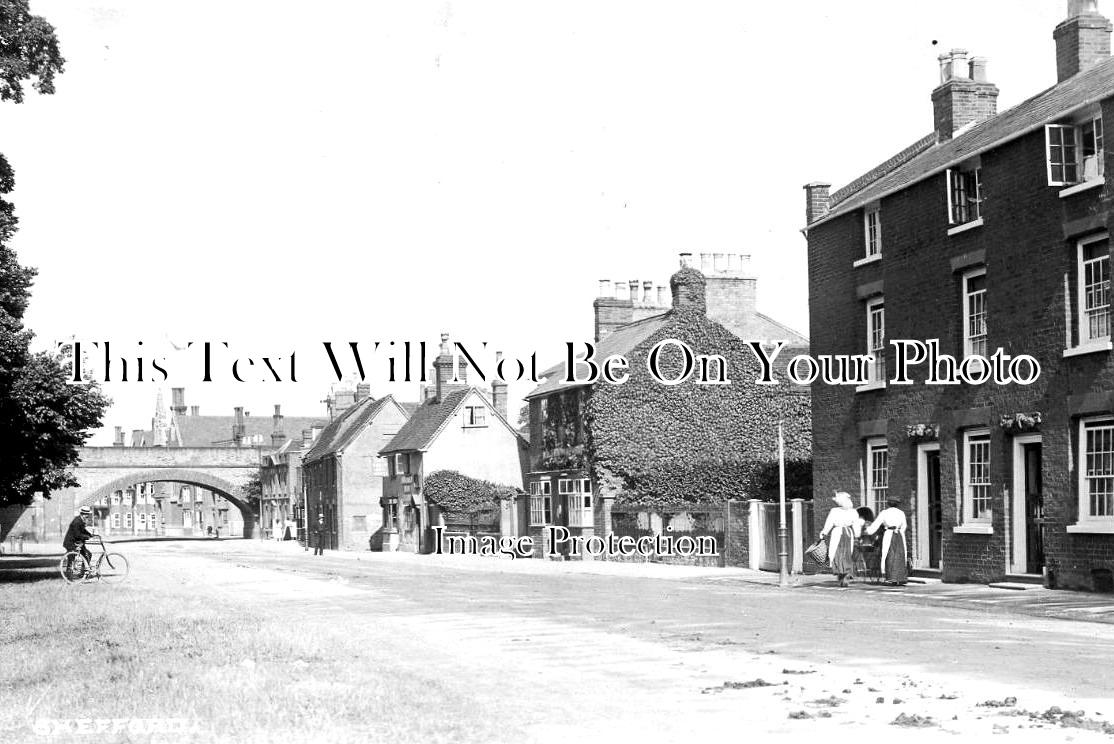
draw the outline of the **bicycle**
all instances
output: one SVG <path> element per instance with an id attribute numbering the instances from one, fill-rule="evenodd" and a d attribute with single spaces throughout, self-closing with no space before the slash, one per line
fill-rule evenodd
<path id="1" fill-rule="evenodd" d="M 62 577 L 67 583 L 88 583 L 99 580 L 105 583 L 114 584 L 122 582 L 128 576 L 129 566 L 127 559 L 119 553 L 108 553 L 102 536 L 95 536 L 85 543 L 93 542 L 101 547 L 101 552 L 91 564 L 81 553 L 80 549 L 68 551 L 62 558 L 59 566 Z"/>

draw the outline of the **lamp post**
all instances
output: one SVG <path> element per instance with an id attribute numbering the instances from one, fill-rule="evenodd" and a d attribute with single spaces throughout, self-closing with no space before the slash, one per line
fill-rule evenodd
<path id="1" fill-rule="evenodd" d="M 779 483 L 779 517 L 778 540 L 779 575 L 779 587 L 789 587 L 788 539 L 786 519 L 785 465 L 784 454 L 783 423 L 779 421 L 778 428 Z"/>

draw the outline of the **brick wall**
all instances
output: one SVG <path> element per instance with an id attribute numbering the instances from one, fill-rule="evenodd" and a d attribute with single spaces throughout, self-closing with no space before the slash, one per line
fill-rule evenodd
<path id="1" fill-rule="evenodd" d="M 948 237 L 946 179 L 944 172 L 882 200 L 883 260 L 855 268 L 851 264 L 865 253 L 861 209 L 809 229 L 808 240 L 812 354 L 866 353 L 865 290 L 882 286 L 887 339 L 940 339 L 941 352 L 962 356 L 962 271 L 985 258 L 990 351 L 1002 347 L 1007 354 L 1031 354 L 1042 364 L 1043 374 L 1033 386 L 923 386 L 923 366 L 916 368 L 913 385 L 856 393 L 852 387 L 813 385 L 814 494 L 818 501 L 841 489 L 860 496 L 863 488 L 861 468 L 867 436 L 884 435 L 889 447 L 889 490 L 913 510 L 917 486 L 916 445 L 906 435 L 907 424 L 940 424 L 944 579 L 951 581 L 999 579 L 1010 570 L 1009 498 L 1012 485 L 1012 437 L 997 425 L 1001 414 L 1042 411 L 1043 463 L 1047 562 L 1063 586 L 1091 586 L 1091 569 L 1114 566 L 1114 535 L 1074 535 L 1065 530 L 1079 515 L 1071 449 L 1081 408 L 1070 401 L 1114 390 L 1114 365 L 1109 352 L 1065 358 L 1065 276 L 1075 282 L 1076 239 L 1089 231 L 1103 229 L 1111 199 L 1110 185 L 1060 199 L 1060 188 L 1047 186 L 1043 129 L 981 155 L 981 180 L 987 195 L 983 208 L 985 225 Z M 977 424 L 991 429 L 992 534 L 958 534 L 951 529 L 961 521 L 958 452 L 963 430 Z M 1114 118 L 1110 100 L 1103 113 Z"/>

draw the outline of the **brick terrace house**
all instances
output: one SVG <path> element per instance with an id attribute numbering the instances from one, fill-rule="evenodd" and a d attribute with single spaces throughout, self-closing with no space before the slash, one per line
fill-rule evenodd
<path id="1" fill-rule="evenodd" d="M 600 297 L 594 301 L 596 361 L 601 362 L 612 354 L 623 354 L 630 362 L 631 380 L 620 387 L 602 383 L 565 384 L 564 363 L 544 372 L 546 380 L 528 395 L 530 444 L 525 503 L 519 510 L 519 532 L 534 536 L 536 556 L 548 553 L 546 526 L 561 526 L 575 536 L 604 536 L 612 531 L 610 516 L 615 497 L 655 504 L 677 499 L 720 504 L 730 498 L 748 499 L 747 485 L 728 476 L 729 486 L 698 474 L 727 460 L 745 471 L 772 453 L 778 417 L 785 417 L 791 457 L 807 459 L 809 427 L 807 386 L 754 386 L 758 363 L 744 341 L 786 341 L 779 363 L 807 350 L 808 339 L 756 310 L 756 280 L 747 272 L 747 255 L 702 253 L 698 272 L 690 253 L 681 253 L 682 269 L 671 278 L 669 299 L 663 286 L 653 293 L 654 282 L 637 282 L 615 282 L 601 281 Z M 673 388 L 648 378 L 645 361 L 652 346 L 667 337 L 685 340 L 699 353 L 725 355 L 733 385 L 696 387 L 691 380 Z M 648 473 L 661 464 L 669 464 L 674 474 L 684 470 L 694 477 L 683 489 L 665 484 Z"/>
<path id="2" fill-rule="evenodd" d="M 493 382 L 490 394 L 467 383 L 468 370 L 462 361 L 454 378 L 454 363 L 447 334 L 442 334 L 440 352 L 433 364 L 433 385 L 423 390 L 423 400 L 396 436 L 379 451 L 387 465 L 383 499 L 384 549 L 414 552 L 431 552 L 433 543 L 430 526 L 441 525 L 452 531 L 486 532 L 514 535 L 513 504 L 493 505 L 488 523 L 475 524 L 475 516 L 447 514 L 423 498 L 423 484 L 426 477 L 439 470 L 456 471 L 466 476 L 520 489 L 522 485 L 526 448 L 524 439 L 507 420 L 507 385 L 499 380 Z"/>
<path id="3" fill-rule="evenodd" d="M 1114 372 L 1109 319 L 1111 186 L 1105 180 L 1104 121 L 1114 118 L 1114 61 L 1110 60 L 1111 25 L 1092 2 L 1071 1 L 1067 18 L 1054 29 L 1058 84 L 999 114 L 996 109 L 997 89 L 987 78 L 985 61 L 958 49 L 941 57 L 941 83 L 932 93 L 935 131 L 830 196 L 826 183 L 806 185 L 812 354 L 871 354 L 874 358 L 866 385 L 813 385 L 815 493 L 824 496 L 836 488 L 857 493 L 864 504 L 877 508 L 891 493 L 904 501 L 911 521 L 914 566 L 939 570 L 947 582 L 1049 573 L 1056 586 L 1110 589 L 1114 555 Z M 892 339 L 939 340 L 940 352 L 962 359 L 996 352 L 1033 355 L 1043 370 L 1033 385 L 924 385 L 927 364 L 914 367 L 913 385 L 892 385 L 896 359 Z"/>
<path id="4" fill-rule="evenodd" d="M 336 416 L 324 429 L 302 459 L 302 469 L 306 492 L 306 501 L 311 530 L 319 513 L 324 515 L 327 535 L 323 546 L 334 549 L 380 549 L 383 537 L 383 525 L 380 501 L 383 494 L 383 477 L 386 473 L 385 464 L 377 454 L 401 429 L 411 412 L 391 396 L 375 399 L 370 396 L 370 387 L 362 383 L 356 387 L 353 406 L 347 394 L 338 391 L 337 400 L 330 408 Z"/>

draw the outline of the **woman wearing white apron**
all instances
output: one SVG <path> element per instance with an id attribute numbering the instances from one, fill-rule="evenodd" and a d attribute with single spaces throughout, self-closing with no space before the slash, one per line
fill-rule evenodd
<path id="1" fill-rule="evenodd" d="M 821 539 L 828 535 L 828 557 L 832 572 L 836 575 L 841 587 L 846 587 L 854 573 L 853 551 L 856 537 L 860 533 L 864 523 L 856 511 L 848 493 L 838 491 L 833 498 L 837 506 L 831 509 L 820 535 Z"/>
<path id="2" fill-rule="evenodd" d="M 884 529 L 882 544 L 882 567 L 887 583 L 903 586 L 907 583 L 908 576 L 906 535 L 907 527 L 907 520 L 903 511 L 899 508 L 900 502 L 888 499 L 887 506 L 866 530 L 868 534 L 873 534 L 879 529 Z"/>

